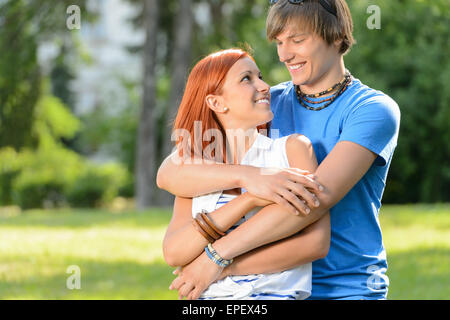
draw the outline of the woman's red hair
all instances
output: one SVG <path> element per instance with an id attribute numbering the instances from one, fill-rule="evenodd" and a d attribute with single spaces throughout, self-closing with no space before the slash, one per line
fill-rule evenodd
<path id="1" fill-rule="evenodd" d="M 191 143 L 190 147 L 191 153 L 191 157 L 202 158 L 203 156 L 202 151 L 212 142 L 208 141 L 203 141 L 203 137 L 196 137 L 201 140 L 201 151 L 194 148 L 195 143 L 192 143 L 194 138 L 194 122 L 200 121 L 202 134 L 211 129 L 216 129 L 220 131 L 224 140 L 222 141 L 223 151 L 223 161 L 226 162 L 226 132 L 213 111 L 206 105 L 206 97 L 211 94 L 216 95 L 221 95 L 226 76 L 234 64 L 242 58 L 248 57 L 254 60 L 250 54 L 240 49 L 227 49 L 209 55 L 198 62 L 192 70 L 188 78 L 184 94 L 176 117 L 173 126 L 173 132 L 178 129 L 183 129 L 189 132 L 191 139 Z M 258 127 L 258 129 L 268 129 L 267 124 Z M 175 142 L 178 147 L 181 141 Z"/>

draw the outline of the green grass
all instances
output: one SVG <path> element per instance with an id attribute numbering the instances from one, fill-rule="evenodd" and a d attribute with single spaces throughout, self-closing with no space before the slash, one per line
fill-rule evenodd
<path id="1" fill-rule="evenodd" d="M 170 211 L 154 208 L 143 213 L 127 212 L 118 214 L 99 210 L 34 210 L 15 215 L 0 215 L 0 299 L 176 299 L 176 293 L 167 289 L 173 277 L 172 269 L 163 262 L 161 246 L 164 233 L 170 217 Z M 450 205 L 418 206 L 384 206 L 380 216 L 389 263 L 388 273 L 390 280 L 389 299 L 450 299 Z M 66 286 L 67 278 L 72 275 L 65 272 L 70 265 L 78 265 L 81 271 L 81 290 L 69 290 Z"/>

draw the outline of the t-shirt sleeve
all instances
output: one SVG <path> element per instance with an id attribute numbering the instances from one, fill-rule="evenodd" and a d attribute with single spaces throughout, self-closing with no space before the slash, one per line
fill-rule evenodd
<path id="1" fill-rule="evenodd" d="M 378 155 L 375 164 L 379 166 L 385 166 L 389 161 L 394 151 L 397 144 L 398 135 L 400 123 L 400 113 L 399 108 L 395 101 L 387 96 L 379 95 L 365 100 L 364 102 L 352 109 L 348 117 L 344 121 L 339 141 L 350 141 L 358 144 L 368 149 Z"/>

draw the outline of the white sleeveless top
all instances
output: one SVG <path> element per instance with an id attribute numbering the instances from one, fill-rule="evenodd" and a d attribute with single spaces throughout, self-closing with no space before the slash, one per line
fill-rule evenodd
<path id="1" fill-rule="evenodd" d="M 211 284 L 205 292 L 201 295 L 199 299 L 218 299 L 222 300 L 253 299 L 290 299 L 295 300 L 306 299 L 311 293 L 312 273 L 311 262 L 282 272 L 269 274 L 258 274 L 243 276 L 230 276 Z M 241 161 L 241 165 L 250 165 L 263 168 L 269 167 L 288 168 L 289 164 L 286 152 L 286 142 L 289 136 L 277 139 L 272 139 L 260 134 L 259 133 L 256 139 Z M 223 194 L 221 191 L 193 198 L 192 205 L 192 214 L 194 218 L 202 210 L 209 212 L 216 210 L 238 196 L 235 195 Z M 229 233 L 260 210 L 260 207 L 248 213 L 226 232 Z"/>

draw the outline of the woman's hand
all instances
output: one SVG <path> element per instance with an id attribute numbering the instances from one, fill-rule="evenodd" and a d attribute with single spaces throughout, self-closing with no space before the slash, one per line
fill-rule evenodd
<path id="1" fill-rule="evenodd" d="M 282 168 L 259 168 L 246 166 L 243 174 L 241 180 L 242 187 L 256 197 L 269 200 L 280 205 L 290 212 L 297 214 L 302 213 L 305 215 L 309 214 L 311 208 L 318 207 L 320 203 L 316 195 L 324 189 L 318 182 L 314 180 L 314 175 L 307 171 L 294 168 L 280 169 Z"/>
<path id="2" fill-rule="evenodd" d="M 266 206 L 274 203 L 273 201 L 258 197 L 248 192 L 246 192 L 245 195 L 246 196 L 249 198 L 251 202 L 254 207 L 264 207 Z"/>
<path id="3" fill-rule="evenodd" d="M 179 294 L 179 299 L 183 299 L 184 296 L 189 300 L 194 300 L 199 298 L 203 291 L 205 291 L 209 286 L 211 284 L 217 280 L 223 271 L 223 267 L 221 267 L 208 258 L 204 251 L 200 256 L 187 265 L 174 271 L 174 274 L 178 276 L 172 283 L 169 288 L 171 290 L 178 290 Z"/>

